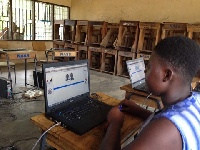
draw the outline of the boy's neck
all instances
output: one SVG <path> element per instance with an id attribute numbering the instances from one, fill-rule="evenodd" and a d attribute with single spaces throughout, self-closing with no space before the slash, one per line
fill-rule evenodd
<path id="1" fill-rule="evenodd" d="M 186 99 L 187 98 L 191 96 L 191 93 L 190 88 L 186 87 L 188 88 L 181 87 L 183 88 L 177 88 L 176 90 L 172 91 L 173 90 L 168 91 L 168 93 L 161 95 L 161 97 L 163 104 L 165 108 L 175 104 Z"/>

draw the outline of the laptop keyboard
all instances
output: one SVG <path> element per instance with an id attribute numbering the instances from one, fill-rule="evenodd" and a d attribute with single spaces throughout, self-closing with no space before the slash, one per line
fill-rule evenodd
<path id="1" fill-rule="evenodd" d="M 57 115 L 62 116 L 68 120 L 72 122 L 78 120 L 79 120 L 85 117 L 86 116 L 88 115 L 86 114 L 95 113 L 99 111 L 102 111 L 102 109 L 107 109 L 108 107 L 108 105 L 101 102 L 97 100 L 91 98 L 87 101 L 83 100 L 84 101 L 79 101 L 70 105 L 71 106 L 66 107 L 57 113 Z"/>

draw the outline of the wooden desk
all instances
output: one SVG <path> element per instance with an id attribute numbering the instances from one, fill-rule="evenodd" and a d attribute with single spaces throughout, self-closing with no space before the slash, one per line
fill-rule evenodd
<path id="1" fill-rule="evenodd" d="M 125 98 L 129 98 L 127 97 L 132 93 L 136 93 L 131 96 L 131 100 L 134 100 L 136 103 L 143 104 L 145 100 L 148 95 L 148 93 L 147 93 L 133 89 L 131 84 L 126 84 L 128 85 L 125 85 L 119 88 L 122 90 L 123 90 L 127 91 L 125 93 Z M 145 103 L 146 106 L 149 106 L 154 108 L 159 109 L 158 105 L 158 100 L 159 102 L 162 109 L 163 107 L 163 105 L 160 97 L 155 95 L 151 95 Z M 200 77 L 196 76 L 193 79 L 191 85 L 193 90 L 197 85 L 199 82 L 200 84 Z M 155 100 L 152 99 L 158 99 L 157 103 Z"/>
<path id="2" fill-rule="evenodd" d="M 34 59 L 35 65 L 35 72 L 36 70 L 36 51 L 30 50 L 22 50 L 18 49 L 20 50 L 15 50 L 11 51 L 13 50 L 5 51 L 0 51 L 0 59 L 5 59 L 7 60 L 8 70 L 8 77 L 11 81 L 10 65 L 10 60 L 17 60 L 24 59 L 25 61 L 25 87 L 27 84 L 27 59 Z"/>
<path id="3" fill-rule="evenodd" d="M 146 98 L 149 94 L 145 92 L 140 91 L 133 89 L 131 84 L 127 84 L 129 85 L 125 85 L 119 88 L 122 90 L 125 90 L 126 91 L 125 96 L 125 98 L 129 98 L 127 97 L 132 93 L 134 94 L 131 96 L 131 100 L 135 101 L 136 103 L 143 104 Z M 158 109 L 163 108 L 163 105 L 160 97 L 155 95 L 151 95 L 147 100 L 145 103 L 146 106 L 148 106 Z"/>
<path id="4" fill-rule="evenodd" d="M 94 128 L 88 132 L 81 136 L 77 135 L 69 130 L 68 130 L 63 127 L 59 126 L 55 127 L 48 132 L 46 142 L 47 142 L 52 146 L 55 148 L 59 149 L 88 150 L 94 150 L 99 149 L 99 146 L 105 134 L 104 131 L 105 123 L 102 123 L 102 124 Z M 144 120 L 141 118 L 135 116 L 125 115 L 125 121 L 123 126 L 121 130 L 121 144 L 122 144 L 132 135 L 136 134 L 141 125 Z M 31 121 L 33 121 L 33 123 L 39 127 L 44 131 L 51 127 L 51 126 L 55 124 L 55 123 L 45 117 L 44 114 L 41 114 L 31 118 Z M 99 100 L 111 105 L 117 105 L 120 101 L 108 96 L 101 93 L 97 93 L 99 97 Z"/>
<path id="5" fill-rule="evenodd" d="M 191 84 L 192 88 L 192 89 L 196 89 L 195 88 L 200 82 L 200 76 L 195 76 L 193 79 Z"/>
<path id="6" fill-rule="evenodd" d="M 75 59 L 76 61 L 78 57 L 77 56 L 78 51 L 74 51 L 69 49 L 64 50 L 66 49 L 59 49 L 61 50 L 57 49 L 59 50 L 55 49 L 56 50 L 47 50 L 46 54 L 47 60 L 48 62 L 48 57 L 49 53 L 52 53 L 52 58 L 54 61 L 55 57 L 69 57 L 67 58 L 71 57 L 75 57 Z"/>

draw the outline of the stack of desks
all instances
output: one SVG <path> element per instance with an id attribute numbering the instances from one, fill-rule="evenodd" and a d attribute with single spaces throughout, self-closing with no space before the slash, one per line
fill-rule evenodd
<path id="1" fill-rule="evenodd" d="M 64 43 L 65 43 L 64 39 L 65 31 L 64 24 L 64 20 L 55 20 L 54 23 L 54 36 L 53 47 L 56 48 L 64 48 Z"/>
<path id="2" fill-rule="evenodd" d="M 87 44 L 88 38 L 87 33 L 88 35 L 88 21 L 86 20 L 77 20 L 76 30 L 75 43 L 77 45 L 78 55 L 78 59 L 80 60 L 84 59 L 88 59 L 88 49 Z"/>
<path id="3" fill-rule="evenodd" d="M 187 36 L 187 32 L 186 23 L 178 23 L 168 22 L 164 22 L 162 25 L 162 32 L 161 39 L 168 38 L 166 37 L 179 36 L 177 35 L 183 36 Z"/>
<path id="4" fill-rule="evenodd" d="M 89 131 L 88 132 L 81 136 L 76 134 L 65 128 L 60 126 L 55 127 L 48 132 L 46 142 L 50 144 L 52 146 L 57 149 L 69 149 L 84 150 L 88 150 L 92 149 L 95 150 L 99 149 L 100 143 L 102 142 L 103 138 L 105 135 L 104 129 L 105 125 L 105 123 L 103 123 Z M 131 135 L 135 135 L 140 127 L 144 120 L 141 118 L 135 116 L 131 116 L 127 114 L 125 116 L 125 120 L 123 126 L 121 130 L 121 144 L 122 144 L 128 140 L 128 139 Z M 39 127 L 44 131 L 48 129 L 50 127 L 55 123 L 45 117 L 44 114 L 41 114 L 31 118 L 32 122 Z M 101 93 L 97 93 L 99 100 L 111 105 L 117 105 L 120 101 L 108 96 Z"/>
<path id="5" fill-rule="evenodd" d="M 103 40 L 102 41 L 100 45 L 101 45 L 102 49 L 102 53 L 101 68 L 101 72 L 103 72 L 110 73 L 114 75 L 116 74 L 117 66 L 117 60 L 118 52 L 114 46 L 114 44 L 117 38 L 119 29 L 119 24 L 113 23 L 107 23 L 107 33 Z"/>
<path id="6" fill-rule="evenodd" d="M 200 24 L 187 24 L 187 28 L 188 38 L 195 40 L 200 46 Z"/>
<path id="7" fill-rule="evenodd" d="M 107 29 L 106 22 L 102 21 L 89 21 L 88 24 L 88 32 L 87 36 L 88 36 L 87 42 L 88 48 L 88 58 L 90 63 L 89 64 L 90 69 L 97 70 L 97 71 L 101 71 L 101 66 L 102 50 L 100 46 L 100 42 L 101 43 L 103 38 L 105 37 Z"/>
<path id="8" fill-rule="evenodd" d="M 140 22 L 139 24 L 139 28 L 140 30 L 138 43 L 137 52 L 137 58 L 143 57 L 145 61 L 146 60 L 149 60 L 151 54 L 155 46 L 160 41 L 161 25 L 160 23 L 154 22 Z"/>
<path id="9" fill-rule="evenodd" d="M 76 32 L 76 26 L 77 22 L 78 21 L 74 20 L 65 19 L 64 22 L 64 26 L 65 32 L 64 39 L 65 43 L 64 48 L 70 48 L 74 50 L 75 51 L 77 51 L 77 46 L 78 45 L 74 44 Z"/>
<path id="10" fill-rule="evenodd" d="M 116 45 L 116 47 L 118 51 L 118 55 L 117 70 L 117 75 L 121 76 L 128 77 L 128 73 L 126 65 L 126 60 L 135 59 L 137 49 L 137 45 L 139 32 L 139 22 L 137 21 L 127 21 L 121 20 L 123 21 L 120 21 L 119 31 L 118 35 L 118 39 Z"/>

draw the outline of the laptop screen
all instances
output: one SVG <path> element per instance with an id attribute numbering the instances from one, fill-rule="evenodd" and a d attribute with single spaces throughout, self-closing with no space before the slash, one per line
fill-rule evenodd
<path id="1" fill-rule="evenodd" d="M 145 82 L 145 76 L 144 69 L 145 71 L 145 66 L 143 58 L 137 58 L 139 59 L 135 59 L 126 61 L 127 67 L 129 74 L 132 85 L 132 89 L 133 88 L 144 82 Z"/>
<path id="2" fill-rule="evenodd" d="M 46 104 L 48 108 L 53 107 L 62 103 L 70 101 L 74 98 L 84 94 L 89 94 L 90 91 L 89 86 L 89 76 L 88 61 L 84 60 L 86 61 L 78 61 L 62 62 L 46 64 L 43 65 L 44 79 L 45 90 L 45 94 Z"/>

